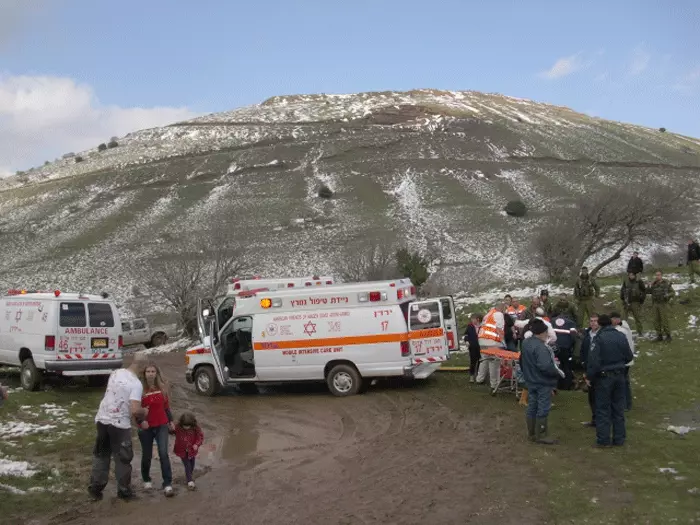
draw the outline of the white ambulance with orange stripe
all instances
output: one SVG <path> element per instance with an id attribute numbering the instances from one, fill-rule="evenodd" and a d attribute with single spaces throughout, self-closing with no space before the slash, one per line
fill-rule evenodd
<path id="1" fill-rule="evenodd" d="M 40 386 L 43 375 L 49 373 L 67 376 L 87 376 L 90 383 L 96 386 L 105 383 L 111 371 L 122 367 L 122 349 L 123 343 L 119 313 L 114 303 L 106 293 L 99 295 L 90 295 L 79 293 L 65 293 L 58 290 L 49 292 L 45 291 L 11 290 L 0 301 L 0 365 L 17 366 L 21 368 L 20 381 L 24 390 L 36 390 Z"/>
<path id="2" fill-rule="evenodd" d="M 186 351 L 186 378 L 201 395 L 213 395 L 223 386 L 250 383 L 301 381 L 325 381 L 332 393 L 338 396 L 352 395 L 365 390 L 373 379 L 400 376 L 421 379 L 428 377 L 449 357 L 449 340 L 458 341 L 454 302 L 450 296 L 420 300 L 416 296 L 416 289 L 408 279 L 342 284 L 301 289 L 260 289 L 241 292 L 214 306 L 207 300 L 200 301 L 199 326 L 203 343 Z M 233 315 L 221 316 L 216 309 L 229 308 Z M 216 320 L 227 319 L 221 327 Z M 447 321 L 452 321 L 448 335 Z"/>

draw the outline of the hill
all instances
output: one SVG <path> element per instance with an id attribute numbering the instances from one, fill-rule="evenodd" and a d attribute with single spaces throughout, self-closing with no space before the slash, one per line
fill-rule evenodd
<path id="1" fill-rule="evenodd" d="M 333 273 L 368 240 L 402 243 L 437 255 L 435 266 L 439 277 L 454 290 L 512 279 L 532 279 L 539 273 L 528 246 L 532 233 L 554 209 L 566 206 L 579 194 L 606 187 L 664 179 L 685 187 L 697 186 L 700 169 L 700 140 L 648 128 L 594 118 L 562 107 L 494 94 L 419 90 L 402 93 L 388 92 L 345 95 L 302 95 L 274 97 L 260 104 L 158 128 L 139 131 L 117 140 L 118 147 L 79 153 L 82 163 L 71 156 L 0 182 L 0 238 L 3 248 L 0 284 L 110 290 L 123 302 L 140 282 L 141 262 L 183 239 L 215 229 L 239 243 L 256 273 L 275 275 Z M 512 199 L 521 199 L 530 211 L 524 218 L 506 216 L 502 208 Z M 318 197 L 321 184 L 334 191 L 331 200 Z"/>

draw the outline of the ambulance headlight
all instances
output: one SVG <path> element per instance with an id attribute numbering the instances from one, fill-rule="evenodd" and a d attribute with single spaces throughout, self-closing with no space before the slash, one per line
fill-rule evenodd
<path id="1" fill-rule="evenodd" d="M 282 305 L 282 299 L 278 298 L 274 298 L 276 299 L 273 299 L 272 304 L 273 307 L 281 307 Z"/>
<path id="2" fill-rule="evenodd" d="M 272 305 L 272 300 L 269 298 L 264 298 L 260 300 L 260 306 L 263 308 L 270 308 Z"/>

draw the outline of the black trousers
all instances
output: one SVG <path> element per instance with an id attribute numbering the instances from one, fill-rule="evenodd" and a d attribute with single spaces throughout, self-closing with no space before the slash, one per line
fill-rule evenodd
<path id="1" fill-rule="evenodd" d="M 595 384 L 591 380 L 591 384 L 588 388 L 588 401 L 592 414 L 591 421 L 594 425 L 596 422 L 596 415 L 595 392 Z"/>
<path id="2" fill-rule="evenodd" d="M 93 495 L 101 494 L 108 482 L 111 459 L 114 458 L 118 494 L 127 495 L 131 493 L 131 484 L 133 451 L 131 435 L 131 429 L 123 429 L 110 425 L 106 425 L 98 422 L 96 426 L 97 433 L 93 453 L 93 464 L 89 490 Z"/>
<path id="3" fill-rule="evenodd" d="M 477 375 L 478 366 L 480 358 L 480 349 L 478 345 L 469 345 L 469 350 L 470 362 L 469 373 L 472 377 Z"/>

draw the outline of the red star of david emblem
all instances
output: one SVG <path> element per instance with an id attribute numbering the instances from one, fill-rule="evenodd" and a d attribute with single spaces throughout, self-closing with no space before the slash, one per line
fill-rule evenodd
<path id="1" fill-rule="evenodd" d="M 308 323 L 304 325 L 304 331 L 307 335 L 311 336 L 314 333 L 316 333 L 316 324 L 311 321 L 308 322 Z"/>

